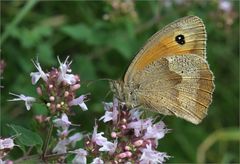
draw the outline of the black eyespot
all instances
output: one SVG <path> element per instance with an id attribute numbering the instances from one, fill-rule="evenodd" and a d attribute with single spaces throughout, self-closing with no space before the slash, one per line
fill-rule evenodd
<path id="1" fill-rule="evenodd" d="M 175 40 L 178 44 L 182 45 L 185 44 L 185 39 L 184 35 L 180 34 L 181 35 L 177 35 L 175 38 Z"/>

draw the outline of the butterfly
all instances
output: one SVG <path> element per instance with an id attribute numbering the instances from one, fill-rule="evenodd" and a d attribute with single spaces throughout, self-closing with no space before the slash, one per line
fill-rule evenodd
<path id="1" fill-rule="evenodd" d="M 128 68 L 122 81 L 121 80 L 111 81 L 110 84 L 111 89 L 117 98 L 132 107 L 140 106 L 148 110 L 165 115 L 174 115 L 195 124 L 199 124 L 207 114 L 208 108 L 212 101 L 212 95 L 215 87 L 214 84 L 214 77 L 209 67 L 206 57 L 206 43 L 207 37 L 205 27 L 203 22 L 198 16 L 188 16 L 179 19 L 168 25 L 153 35 L 135 57 Z"/>

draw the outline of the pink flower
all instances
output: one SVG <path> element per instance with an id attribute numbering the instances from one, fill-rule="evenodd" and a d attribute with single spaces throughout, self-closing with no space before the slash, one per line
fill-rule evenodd
<path id="1" fill-rule="evenodd" d="M 97 133 L 97 129 L 98 127 L 99 126 L 95 125 L 94 130 L 92 135 L 92 139 L 91 139 L 93 143 L 94 141 L 97 145 L 102 146 L 106 141 L 107 143 L 107 138 L 106 138 L 101 135 L 105 134 L 103 132 Z"/>
<path id="2" fill-rule="evenodd" d="M 165 129 L 165 124 L 161 121 L 151 126 L 147 127 L 147 129 L 143 137 L 145 139 L 153 138 L 154 139 L 159 139 L 163 138 L 165 134 L 167 131 L 166 127 Z"/>
<path id="3" fill-rule="evenodd" d="M 147 144 L 145 149 L 144 147 L 141 151 L 142 151 L 142 154 L 140 160 L 140 164 L 145 164 L 156 163 L 160 163 L 160 164 L 164 162 L 165 162 L 165 158 L 169 158 L 169 156 L 164 153 L 153 150 L 152 151 L 152 147 L 150 143 L 148 146 Z"/>
<path id="4" fill-rule="evenodd" d="M 97 157 L 98 158 L 94 158 L 91 164 L 104 164 L 103 160 L 101 158 Z"/>
<path id="5" fill-rule="evenodd" d="M 10 101 L 25 101 L 25 105 L 27 109 L 27 110 L 31 110 L 30 109 L 32 105 L 32 104 L 37 100 L 33 97 L 26 96 L 22 94 L 18 95 L 13 93 L 8 93 L 14 96 L 18 97 L 19 98 L 15 98 L 11 100 L 7 100 Z"/>
<path id="6" fill-rule="evenodd" d="M 69 63 L 68 63 L 67 59 L 68 61 L 69 56 L 65 59 L 64 63 L 60 63 L 62 62 L 60 60 L 58 56 L 58 60 L 60 65 L 59 70 L 60 68 L 60 73 L 58 78 L 58 82 L 62 82 L 63 81 L 70 85 L 72 85 L 76 84 L 77 81 L 74 75 L 72 74 L 68 74 L 66 73 L 71 72 L 71 69 L 69 69 L 70 67 L 71 62 Z"/>
<path id="7" fill-rule="evenodd" d="M 87 163 L 87 159 L 86 158 L 87 154 L 88 154 L 86 150 L 80 148 L 80 149 L 75 150 L 71 153 L 75 153 L 76 155 L 74 159 L 72 161 L 73 164 L 86 164 Z"/>
<path id="8" fill-rule="evenodd" d="M 220 0 L 219 4 L 219 8 L 222 10 L 226 12 L 230 12 L 232 9 L 232 3 L 228 0 Z"/>
<path id="9" fill-rule="evenodd" d="M 68 119 L 67 115 L 64 113 L 63 113 L 61 118 L 56 118 L 58 119 L 53 120 L 53 124 L 54 123 L 56 127 L 60 127 L 64 129 L 67 129 L 71 124 L 71 123 Z"/>
<path id="10" fill-rule="evenodd" d="M 141 115 L 142 115 L 143 112 L 141 112 L 137 109 L 131 109 L 130 112 L 130 119 L 133 120 L 139 120 Z"/>
<path id="11" fill-rule="evenodd" d="M 32 84 L 36 84 L 41 77 L 46 83 L 48 80 L 47 74 L 44 73 L 41 67 L 39 62 L 37 60 L 36 63 L 32 60 L 33 63 L 36 68 L 37 68 L 38 72 L 34 72 L 30 73 L 30 75 L 32 78 Z"/>
<path id="12" fill-rule="evenodd" d="M 64 128 L 66 129 L 62 129 L 64 130 L 62 131 L 58 129 L 57 130 L 57 134 L 59 137 L 63 137 L 64 138 L 69 135 L 70 132 L 74 130 L 73 129 L 69 130 L 68 128 Z"/>
<path id="13" fill-rule="evenodd" d="M 83 137 L 84 136 L 80 133 L 75 133 L 75 134 L 71 136 L 68 138 L 70 143 L 71 143 L 74 148 L 75 146 L 77 141 L 80 141 Z"/>
<path id="14" fill-rule="evenodd" d="M 79 97 L 75 99 L 74 99 L 71 101 L 69 103 L 70 106 L 79 105 L 83 111 L 89 110 L 88 109 L 85 103 L 84 104 L 84 99 L 86 99 L 86 97 L 87 96 L 83 95 Z"/>
<path id="15" fill-rule="evenodd" d="M 115 140 L 114 143 L 108 141 L 104 142 L 102 146 L 104 146 L 100 148 L 99 151 L 105 151 L 109 152 L 110 155 L 114 153 L 116 149 L 118 144 L 117 140 Z"/>
<path id="16" fill-rule="evenodd" d="M 67 151 L 67 146 L 69 143 L 70 142 L 66 139 L 62 140 L 60 140 L 54 148 L 52 152 L 55 153 L 60 154 L 68 152 Z"/>
<path id="17" fill-rule="evenodd" d="M 10 138 L 6 138 L 4 139 L 0 139 L 0 150 L 5 149 L 12 149 L 15 145 L 13 141 L 14 140 Z"/>
<path id="18" fill-rule="evenodd" d="M 136 137 L 140 136 L 141 132 L 146 129 L 150 126 L 152 125 L 152 119 L 146 119 L 144 120 L 140 120 L 132 122 L 130 122 L 127 126 L 128 129 L 134 129 L 134 133 Z"/>
<path id="19" fill-rule="evenodd" d="M 111 121 L 116 122 L 118 117 L 118 113 L 119 113 L 117 108 L 118 106 L 118 102 L 115 98 L 113 104 L 111 103 L 104 103 L 104 108 L 106 111 L 104 115 L 105 116 L 103 116 L 98 120 L 103 120 L 103 122 L 107 122 L 113 120 Z"/>

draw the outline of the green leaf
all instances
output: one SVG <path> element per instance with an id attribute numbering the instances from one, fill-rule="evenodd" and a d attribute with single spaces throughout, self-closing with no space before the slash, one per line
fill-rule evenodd
<path id="1" fill-rule="evenodd" d="M 125 34 L 124 36 L 122 32 L 120 32 L 112 35 L 114 36 L 109 42 L 109 46 L 110 46 L 115 49 L 120 53 L 123 54 L 121 55 L 127 59 L 130 59 L 132 57 L 133 51 L 132 47 L 133 42 L 131 40 L 133 39 L 126 35 Z"/>
<path id="2" fill-rule="evenodd" d="M 39 60 L 43 63 L 47 65 L 49 65 L 54 64 L 56 59 L 54 57 L 54 53 L 52 48 L 50 44 L 49 43 L 45 43 L 41 42 L 43 43 L 39 43 L 38 48 L 37 54 L 39 54 L 36 56 L 39 56 Z"/>
<path id="3" fill-rule="evenodd" d="M 31 131 L 23 127 L 16 125 L 12 125 L 14 124 L 8 126 L 13 129 L 18 137 L 17 136 L 16 140 L 20 141 L 18 142 L 25 146 L 33 146 L 38 145 L 42 146 L 43 142 L 41 138 L 38 134 Z"/>
<path id="4" fill-rule="evenodd" d="M 95 68 L 91 59 L 87 58 L 86 56 L 80 55 L 76 55 L 77 57 L 72 61 L 74 61 L 72 65 L 73 70 L 79 71 L 80 75 L 80 79 L 81 77 L 85 80 L 92 80 L 96 78 L 96 73 Z"/>
<path id="5" fill-rule="evenodd" d="M 77 24 L 79 25 L 71 25 L 62 27 L 61 30 L 63 32 L 72 38 L 76 40 L 84 41 L 85 40 L 91 37 L 92 35 L 92 33 L 89 27 L 85 25 L 81 24 Z"/>

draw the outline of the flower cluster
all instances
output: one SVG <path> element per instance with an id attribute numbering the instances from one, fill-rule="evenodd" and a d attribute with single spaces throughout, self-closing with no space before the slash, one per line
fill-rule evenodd
<path id="1" fill-rule="evenodd" d="M 94 161 L 98 161 L 98 163 L 110 162 L 111 163 L 124 163 L 128 162 L 133 163 L 140 163 L 144 164 L 149 163 L 162 163 L 169 157 L 166 153 L 158 152 L 156 149 L 158 145 L 158 140 L 163 138 L 166 133 L 167 133 L 168 129 L 166 129 L 165 125 L 162 121 L 155 123 L 152 118 L 145 119 L 141 119 L 142 112 L 136 109 L 129 110 L 125 104 L 121 103 L 115 98 L 113 103 L 104 103 L 105 109 L 105 115 L 99 119 L 104 122 L 109 124 L 110 130 L 109 134 L 109 138 L 104 137 L 104 132 L 97 132 L 98 127 L 96 124 L 91 137 L 88 137 L 85 143 L 85 147 L 89 155 L 95 157 Z"/>
<path id="2" fill-rule="evenodd" d="M 76 90 L 80 88 L 80 79 L 78 75 L 71 74 L 70 63 L 67 58 L 63 63 L 58 59 L 60 65 L 59 68 L 52 68 L 50 72 L 45 73 L 42 69 L 38 61 L 33 62 L 38 71 L 30 74 L 32 80 L 32 84 L 40 83 L 37 87 L 38 98 L 26 96 L 22 94 L 18 95 L 10 92 L 10 94 L 17 97 L 9 101 L 18 101 L 23 100 L 28 111 L 30 110 L 33 103 L 39 102 L 44 103 L 49 110 L 49 115 L 43 116 L 36 116 L 35 119 L 40 123 L 46 122 L 45 126 L 49 126 L 47 135 L 43 147 L 43 153 L 41 157 L 45 162 L 50 157 L 54 157 L 55 162 L 60 163 L 66 162 L 69 154 L 74 154 L 74 157 L 72 161 L 73 164 L 83 164 L 87 163 L 87 159 L 92 158 L 92 164 L 114 163 L 138 163 L 142 164 L 151 163 L 162 163 L 170 157 L 165 153 L 157 151 L 158 141 L 164 137 L 168 130 L 162 121 L 157 122 L 152 118 L 142 118 L 142 113 L 137 109 L 129 109 L 125 104 L 114 99 L 113 103 L 104 103 L 105 114 L 99 119 L 108 125 L 109 129 L 106 133 L 99 131 L 97 122 L 96 122 L 92 133 L 85 136 L 81 133 L 76 131 L 72 126 L 79 126 L 69 121 L 69 115 L 72 113 L 70 109 L 72 105 L 78 105 L 84 111 L 89 110 L 84 102 L 88 96 L 82 95 L 76 98 Z M 14 146 L 13 142 L 1 140 L 0 145 L 0 150 L 10 149 Z M 82 140 L 84 138 L 85 139 L 83 148 L 76 146 L 78 141 Z M 57 132 L 54 140 L 52 134 L 54 126 Z M 43 82 L 39 82 L 40 78 Z"/>
<path id="3" fill-rule="evenodd" d="M 233 1 L 229 0 L 221 0 L 217 2 L 219 3 L 218 6 L 219 7 L 221 16 L 225 22 L 226 25 L 231 26 L 234 22 L 234 21 L 237 16 L 237 14 L 234 10 L 233 3 Z"/>
<path id="4" fill-rule="evenodd" d="M 80 133 L 75 133 L 70 136 L 69 134 L 73 132 L 72 131 L 75 129 L 69 129 L 70 125 L 73 125 L 69 120 L 67 115 L 64 112 L 61 117 L 62 118 L 57 118 L 53 120 L 54 126 L 58 128 L 57 131 L 57 135 L 59 140 L 55 147 L 53 148 L 52 152 L 58 154 L 63 154 L 67 153 L 69 148 L 75 148 L 76 144 L 76 142 L 81 140 L 83 137 L 84 136 Z M 64 155 L 58 160 L 62 160 L 63 163 L 65 157 Z"/>
<path id="5" fill-rule="evenodd" d="M 68 62 L 68 57 L 63 63 L 58 59 L 60 65 L 59 68 L 52 68 L 50 72 L 44 72 L 41 67 L 38 61 L 32 62 L 38 71 L 30 74 L 32 81 L 32 85 L 40 84 L 35 88 L 38 94 L 38 98 L 23 95 L 23 94 L 18 95 L 13 93 L 9 93 L 16 97 L 8 101 L 24 101 L 26 106 L 27 110 L 30 110 L 33 104 L 39 102 L 44 103 L 49 110 L 49 115 L 38 115 L 34 117 L 41 125 L 48 126 L 48 133 L 46 138 L 50 138 L 44 142 L 46 142 L 43 151 L 43 160 L 47 156 L 48 148 L 48 143 L 56 140 L 52 140 L 52 126 L 56 127 L 57 133 L 56 137 L 57 141 L 55 147 L 51 148 L 53 154 L 58 156 L 57 161 L 61 163 L 64 161 L 70 151 L 68 150 L 74 150 L 73 153 L 79 152 L 75 150 L 76 142 L 82 139 L 83 137 L 82 133 L 76 132 L 72 127 L 70 130 L 70 126 L 77 126 L 69 121 L 68 116 L 72 113 L 70 109 L 72 106 L 76 105 L 80 107 L 83 111 L 89 110 L 88 109 L 84 101 L 86 100 L 87 96 L 83 95 L 76 97 L 76 92 L 80 87 L 80 79 L 78 75 L 71 74 L 70 66 L 71 62 Z M 43 125 L 42 123 L 47 123 Z"/>
<path id="6" fill-rule="evenodd" d="M 13 149 L 14 145 L 15 146 L 14 142 L 12 138 L 3 138 L 5 139 L 0 138 L 0 164 L 4 163 L 8 164 L 7 163 L 9 164 L 13 162 L 9 160 L 3 161 L 2 159 L 8 154 L 11 149 Z"/>
<path id="7" fill-rule="evenodd" d="M 87 110 L 87 106 L 84 102 L 88 96 L 82 95 L 76 98 L 76 92 L 80 87 L 80 79 L 78 75 L 70 74 L 71 72 L 70 66 L 71 62 L 68 62 L 68 57 L 63 63 L 58 59 L 60 65 L 58 69 L 54 68 L 49 72 L 45 73 L 42 69 L 38 61 L 33 62 L 38 71 L 36 72 L 32 72 L 30 75 L 32 79 L 32 84 L 36 84 L 41 79 L 43 80 L 43 84 L 41 83 L 36 89 L 39 96 L 40 101 L 45 103 L 50 110 L 51 113 L 54 114 L 58 112 L 63 113 L 68 113 L 71 106 L 77 105 L 81 107 L 82 110 Z M 17 97 L 9 101 L 17 101 L 21 100 L 25 101 L 25 106 L 29 111 L 33 103 L 37 101 L 37 99 L 33 97 L 22 95 L 24 94 L 18 95 L 13 93 L 9 93 Z"/>
<path id="8" fill-rule="evenodd" d="M 138 15 L 135 9 L 135 5 L 134 1 L 130 1 L 114 0 L 106 0 L 106 2 L 111 6 L 111 10 L 107 12 L 109 13 L 104 14 L 103 19 L 106 20 L 114 21 L 120 17 L 121 16 L 129 16 L 133 21 L 137 21 L 138 19 Z"/>

